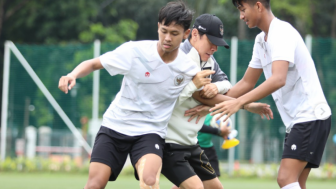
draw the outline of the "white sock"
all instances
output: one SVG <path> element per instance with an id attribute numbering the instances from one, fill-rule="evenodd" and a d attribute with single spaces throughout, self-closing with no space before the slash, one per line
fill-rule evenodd
<path id="1" fill-rule="evenodd" d="M 298 182 L 294 182 L 296 183 L 292 183 L 287 185 L 280 189 L 301 189 L 301 188 Z"/>

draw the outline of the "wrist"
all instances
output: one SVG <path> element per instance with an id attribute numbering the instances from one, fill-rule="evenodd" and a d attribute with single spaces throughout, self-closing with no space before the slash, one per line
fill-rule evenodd
<path id="1" fill-rule="evenodd" d="M 218 128 L 217 136 L 218 134 L 218 136 L 222 136 L 222 133 L 220 128 Z"/>
<path id="2" fill-rule="evenodd" d="M 68 77 L 72 77 L 72 78 L 76 79 L 76 76 L 71 73 L 68 73 L 67 75 Z"/>

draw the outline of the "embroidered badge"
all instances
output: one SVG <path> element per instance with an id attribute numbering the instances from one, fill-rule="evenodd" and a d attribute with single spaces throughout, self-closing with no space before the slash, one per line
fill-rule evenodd
<path id="1" fill-rule="evenodd" d="M 175 77 L 174 82 L 176 86 L 179 86 L 184 80 L 184 76 L 183 75 L 179 75 Z"/>
<path id="2" fill-rule="evenodd" d="M 223 26 L 224 25 L 220 25 L 219 28 L 221 37 L 222 36 L 223 36 L 224 31 Z"/>
<path id="3" fill-rule="evenodd" d="M 150 77 L 150 73 L 148 72 L 146 72 L 145 75 L 145 77 Z"/>

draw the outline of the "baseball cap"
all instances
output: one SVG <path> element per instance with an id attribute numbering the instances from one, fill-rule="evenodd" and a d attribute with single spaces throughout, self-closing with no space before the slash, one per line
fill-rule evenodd
<path id="1" fill-rule="evenodd" d="M 230 47 L 229 46 L 223 38 L 224 30 L 223 24 L 222 22 L 217 16 L 209 14 L 203 14 L 198 17 L 197 17 L 193 26 L 193 28 L 195 28 L 199 30 L 200 32 L 205 33 L 210 41 L 215 45 L 219 46 L 223 46 L 228 49 Z"/>

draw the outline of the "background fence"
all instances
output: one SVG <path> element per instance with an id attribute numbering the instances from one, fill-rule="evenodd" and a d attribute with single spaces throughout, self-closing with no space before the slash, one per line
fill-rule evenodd
<path id="1" fill-rule="evenodd" d="M 73 158 L 87 158 L 77 139 L 73 136 L 64 121 L 55 110 L 20 63 L 16 56 L 11 53 L 10 58 L 8 111 L 7 111 L 6 156 L 11 157 L 26 155 L 33 156 L 67 155 Z M 61 76 L 68 73 L 81 62 L 94 56 L 93 44 L 40 45 L 33 45 L 15 44 L 49 91 L 59 104 L 66 114 L 91 146 L 96 129 L 92 129 L 92 92 L 93 74 L 77 80 L 77 86 L 66 95 L 58 89 L 58 81 Z M 236 116 L 236 127 L 239 131 L 238 139 L 242 142 L 235 149 L 235 159 L 243 162 L 264 163 L 278 163 L 281 158 L 283 141 L 285 133 L 285 129 L 272 98 L 270 96 L 260 101 L 270 104 L 274 113 L 274 120 L 262 120 L 259 116 L 241 110 Z M 336 65 L 336 39 L 314 38 L 312 44 L 312 54 L 325 95 L 333 113 L 336 108 Z M 99 106 L 99 117 L 101 117 L 119 90 L 121 85 L 122 76 L 111 76 L 103 69 L 100 73 Z M 238 57 L 237 80 L 241 79 L 251 58 L 254 41 L 250 40 L 238 41 Z M 322 162 L 336 163 L 336 145 L 332 140 L 336 132 L 334 121 L 332 121 L 332 128 Z M 219 48 L 215 56 L 223 71 L 230 77 L 230 50 Z M 221 149 L 222 138 L 214 137 L 214 142 L 220 160 L 227 160 L 228 152 Z M 120 44 L 101 43 L 101 50 L 102 54 L 115 48 Z M 30 137 L 28 132 L 35 133 L 34 137 Z M 263 82 L 265 77 L 261 76 L 259 83 Z"/>

